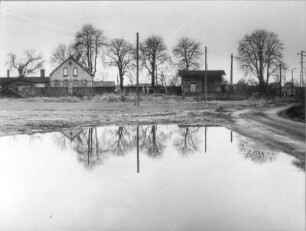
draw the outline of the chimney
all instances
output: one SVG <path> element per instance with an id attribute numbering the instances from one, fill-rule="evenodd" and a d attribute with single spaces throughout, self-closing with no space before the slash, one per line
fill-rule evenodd
<path id="1" fill-rule="evenodd" d="M 10 78 L 10 70 L 7 70 L 7 78 Z"/>
<path id="2" fill-rule="evenodd" d="M 46 70 L 42 69 L 40 71 L 40 77 L 43 77 L 41 78 L 45 77 L 45 71 Z"/>

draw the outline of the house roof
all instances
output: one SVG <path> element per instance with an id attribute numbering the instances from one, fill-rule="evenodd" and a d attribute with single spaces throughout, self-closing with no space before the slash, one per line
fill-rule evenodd
<path id="1" fill-rule="evenodd" d="M 188 71 L 184 70 L 180 70 L 179 72 L 179 76 L 184 77 L 195 77 L 204 78 L 205 76 L 205 70 L 194 70 Z M 224 70 L 207 70 L 207 76 L 209 79 L 214 78 L 219 78 L 226 74 Z"/>
<path id="2" fill-rule="evenodd" d="M 81 68 L 91 76 L 95 76 L 91 74 L 88 69 L 83 66 L 76 60 L 71 56 L 64 61 L 58 66 L 50 73 L 50 76 L 57 70 L 65 63 L 69 60 L 71 60 L 75 62 L 79 67 L 80 65 L 80 69 Z"/>
<path id="3" fill-rule="evenodd" d="M 45 77 L 21 77 L 23 78 L 19 77 L 0 77 L 0 84 L 10 83 L 12 82 L 21 81 L 35 83 L 48 83 L 50 79 L 51 78 Z"/>
<path id="4" fill-rule="evenodd" d="M 61 131 L 62 134 L 66 136 L 66 137 L 72 141 L 78 136 L 80 135 L 83 130 L 84 129 L 69 129 L 71 130 L 67 130 Z"/>

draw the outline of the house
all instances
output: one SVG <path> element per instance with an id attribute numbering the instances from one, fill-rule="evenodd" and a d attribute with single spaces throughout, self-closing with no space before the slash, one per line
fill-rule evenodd
<path id="1" fill-rule="evenodd" d="M 183 94 L 203 93 L 204 92 L 205 84 L 205 71 L 203 70 L 194 70 L 190 71 L 182 70 L 183 71 L 179 71 L 179 75 L 181 78 L 182 95 Z M 222 82 L 223 78 L 225 75 L 225 71 L 223 70 L 208 70 L 207 73 L 207 93 L 216 93 L 221 92 L 222 88 Z"/>
<path id="2" fill-rule="evenodd" d="M 50 87 L 57 88 L 68 88 L 69 93 L 73 93 L 73 88 L 78 88 L 82 87 L 85 88 L 89 87 L 93 87 L 93 82 L 94 76 L 90 72 L 71 56 L 63 62 L 56 68 L 50 73 Z"/>
<path id="3" fill-rule="evenodd" d="M 49 86 L 49 78 L 45 76 L 45 72 L 43 69 L 39 71 L 41 73 L 40 77 L 10 77 L 9 72 L 8 70 L 7 74 L 8 72 L 7 77 L 0 77 L 0 87 L 2 94 L 22 97 L 31 96 L 35 96 L 35 89 L 45 88 Z"/>

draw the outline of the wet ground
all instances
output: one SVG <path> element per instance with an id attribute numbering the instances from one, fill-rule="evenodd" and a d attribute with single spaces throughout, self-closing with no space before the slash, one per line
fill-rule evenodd
<path id="1" fill-rule="evenodd" d="M 6 136 L 0 137 L 1 156 L 0 167 L 0 229 L 53 230 L 228 230 L 305 230 L 305 173 L 299 159 L 290 153 L 285 153 L 263 148 L 252 140 L 220 126 L 208 126 L 160 125 L 146 125 L 110 126 L 66 129 L 52 133 Z"/>

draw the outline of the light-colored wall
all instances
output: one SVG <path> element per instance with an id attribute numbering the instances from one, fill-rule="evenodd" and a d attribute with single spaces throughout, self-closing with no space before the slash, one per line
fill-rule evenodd
<path id="1" fill-rule="evenodd" d="M 54 87 L 54 82 L 55 80 L 59 80 L 60 81 L 60 85 L 61 87 L 63 86 L 63 82 L 64 80 L 68 80 L 69 84 L 69 88 L 73 86 L 73 81 L 76 80 L 80 83 L 78 85 L 79 87 L 83 86 L 81 84 L 82 80 L 87 80 L 87 86 L 90 87 L 92 86 L 93 77 L 91 76 L 82 68 L 74 61 L 69 59 L 61 66 L 51 75 L 50 76 L 50 81 L 51 87 Z M 77 76 L 73 76 L 73 68 L 76 67 L 78 71 L 78 75 Z M 64 68 L 67 68 L 68 70 L 68 76 L 64 76 L 63 73 Z M 71 61 L 71 65 L 69 64 Z"/>

